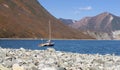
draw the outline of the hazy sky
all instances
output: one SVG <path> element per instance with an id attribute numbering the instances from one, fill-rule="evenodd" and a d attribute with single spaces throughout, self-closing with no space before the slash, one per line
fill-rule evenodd
<path id="1" fill-rule="evenodd" d="M 47 11 L 48 11 L 54 16 L 57 18 L 61 18 L 72 19 L 78 20 L 84 17 L 89 16 L 94 16 L 103 12 L 109 12 L 118 16 L 120 16 L 120 0 L 38 0 L 43 7 L 47 9 Z"/>

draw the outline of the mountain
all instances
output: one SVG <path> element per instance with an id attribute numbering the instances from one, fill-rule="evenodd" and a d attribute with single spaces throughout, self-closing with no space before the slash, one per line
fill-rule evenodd
<path id="1" fill-rule="evenodd" d="M 90 39 L 93 38 L 80 32 L 65 25 L 60 21 L 53 16 L 42 6 L 40 4 L 38 1 L 39 0 L 0 0 L 0 38 L 48 38 L 48 23 L 49 19 L 51 21 L 52 35 L 53 38 L 71 39 Z"/>
<path id="2" fill-rule="evenodd" d="M 78 21 L 70 19 L 59 18 L 60 21 L 67 25 L 71 25 L 76 22 Z"/>
<path id="3" fill-rule="evenodd" d="M 88 32 L 85 34 L 89 33 L 88 34 L 100 39 L 100 38 L 103 39 L 120 39 L 120 17 L 118 16 L 116 16 L 108 12 L 103 12 L 105 13 L 102 13 L 98 15 L 91 17 L 86 17 L 77 22 L 73 24 L 72 23 L 72 27 L 80 30 Z"/>

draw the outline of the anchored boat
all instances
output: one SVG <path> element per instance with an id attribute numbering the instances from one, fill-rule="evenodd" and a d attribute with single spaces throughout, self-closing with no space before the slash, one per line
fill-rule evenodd
<path id="1" fill-rule="evenodd" d="M 54 44 L 51 39 L 51 22 L 49 20 L 49 40 L 46 42 L 45 43 L 43 42 L 40 44 L 39 45 L 40 47 L 49 46 L 54 46 Z"/>

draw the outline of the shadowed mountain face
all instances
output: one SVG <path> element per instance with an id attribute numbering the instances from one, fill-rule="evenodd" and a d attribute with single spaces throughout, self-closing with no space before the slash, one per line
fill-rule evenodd
<path id="1" fill-rule="evenodd" d="M 53 38 L 72 39 L 87 39 L 92 37 L 83 34 L 78 31 L 68 27 L 67 26 L 63 24 L 58 20 L 54 17 L 41 6 L 37 0 L 0 0 L 0 38 L 48 38 L 48 23 L 49 19 L 51 21 L 52 35 Z"/>
<path id="2" fill-rule="evenodd" d="M 60 21 L 67 25 L 71 25 L 76 22 L 78 21 L 70 19 L 59 18 Z"/>

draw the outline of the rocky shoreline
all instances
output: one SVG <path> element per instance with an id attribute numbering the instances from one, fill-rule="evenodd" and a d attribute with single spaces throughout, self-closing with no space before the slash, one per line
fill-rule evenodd
<path id="1" fill-rule="evenodd" d="M 56 51 L 55 49 L 51 48 L 49 48 L 45 50 L 30 50 L 22 48 L 18 49 L 12 49 L 4 48 L 0 48 L 0 70 L 119 70 L 120 68 L 120 56 L 117 56 L 113 54 L 113 55 L 108 54 L 104 55 L 96 54 L 83 54 L 67 52 Z"/>

